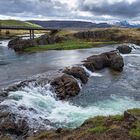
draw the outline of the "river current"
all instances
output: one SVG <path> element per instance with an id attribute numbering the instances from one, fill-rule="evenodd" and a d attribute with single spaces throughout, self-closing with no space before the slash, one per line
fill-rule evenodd
<path id="1" fill-rule="evenodd" d="M 132 53 L 127 55 L 123 55 L 125 63 L 124 69 L 122 73 L 117 73 L 107 69 L 102 70 L 95 73 L 90 72 L 85 69 L 90 76 L 88 83 L 82 87 L 81 91 L 79 95 L 67 101 L 60 101 L 55 98 L 55 93 L 51 92 L 49 83 L 42 87 L 40 86 L 34 86 L 34 83 L 33 83 L 19 91 L 11 92 L 8 98 L 0 104 L 0 106 L 6 105 L 10 111 L 26 119 L 30 125 L 31 128 L 36 129 L 66 127 L 77 127 L 83 123 L 87 118 L 102 115 L 107 115 L 122 114 L 126 110 L 132 108 L 140 108 L 140 46 L 135 45 L 135 49 L 133 49 Z M 28 54 L 18 54 L 8 48 L 7 45 L 8 41 L 2 41 L 2 44 L 0 44 L 0 87 L 3 88 L 15 82 L 23 80 L 34 75 L 55 70 L 63 69 L 64 67 L 71 66 L 76 64 L 80 64 L 85 58 L 94 54 L 98 54 L 107 51 L 113 50 L 117 45 L 88 49 L 65 51 L 50 51 Z"/>

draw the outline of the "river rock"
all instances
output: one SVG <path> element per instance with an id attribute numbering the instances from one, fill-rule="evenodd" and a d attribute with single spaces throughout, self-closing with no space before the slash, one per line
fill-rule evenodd
<path id="1" fill-rule="evenodd" d="M 60 42 L 64 39 L 61 37 L 57 36 L 43 35 L 37 39 L 37 44 L 40 45 L 44 45 L 58 43 Z"/>
<path id="2" fill-rule="evenodd" d="M 109 64 L 108 57 L 104 54 L 100 54 L 102 55 L 94 55 L 90 57 L 86 58 L 88 59 L 86 60 L 84 65 L 87 67 L 87 64 L 90 64 L 91 66 L 92 71 L 96 70 L 100 70 L 103 69 L 103 68 L 108 66 Z"/>
<path id="3" fill-rule="evenodd" d="M 61 42 L 64 38 L 63 37 L 55 36 L 46 35 L 42 35 L 41 37 L 34 39 L 25 39 L 27 40 L 19 38 L 14 39 L 9 42 L 8 47 L 15 50 L 16 51 L 21 51 L 27 48 L 36 46 L 40 45 L 44 45 L 57 43 Z"/>
<path id="4" fill-rule="evenodd" d="M 114 34 L 112 31 L 113 30 L 109 30 L 103 29 L 105 30 L 100 30 L 90 31 L 86 31 L 78 32 L 74 34 L 75 37 L 81 39 L 92 39 L 97 40 L 106 39 L 110 40 Z"/>
<path id="5" fill-rule="evenodd" d="M 78 84 L 76 79 L 73 77 L 69 75 L 65 74 L 55 79 L 51 82 L 51 85 L 54 87 L 57 97 L 62 100 L 63 99 L 64 99 L 78 95 L 79 91 L 80 93 L 80 88 Z"/>
<path id="6" fill-rule="evenodd" d="M 117 46 L 117 50 L 119 50 L 119 52 L 123 54 L 127 54 L 131 53 L 132 49 L 132 48 L 127 45 L 122 45 L 118 47 Z"/>
<path id="7" fill-rule="evenodd" d="M 120 73 L 123 69 L 124 65 L 123 57 L 118 53 L 114 51 L 115 52 L 110 52 L 108 55 L 110 62 L 110 66 L 109 67 L 114 70 L 116 71 L 120 71 Z"/>
<path id="8" fill-rule="evenodd" d="M 8 47 L 15 50 L 16 51 L 21 51 L 26 48 L 36 46 L 37 44 L 36 40 L 32 39 L 25 40 L 25 39 L 16 38 L 16 39 L 11 40 L 8 45 Z"/>
<path id="9" fill-rule="evenodd" d="M 8 132 L 12 134 L 15 133 L 13 134 L 19 135 L 23 135 L 27 134 L 27 133 L 29 129 L 28 125 L 27 124 L 26 120 L 22 119 L 24 118 L 20 119 L 17 119 L 15 115 L 9 112 L 0 112 L 0 131 L 4 132 L 2 133 L 6 132 L 6 133 Z"/>
<path id="10" fill-rule="evenodd" d="M 110 52 L 106 52 L 99 55 L 94 55 L 90 57 L 89 57 L 85 60 L 83 65 L 88 69 L 93 72 L 96 70 L 100 70 L 106 67 L 112 68 L 113 69 L 117 71 L 122 71 L 124 64 L 122 56 L 116 51 L 112 51 Z"/>
<path id="11" fill-rule="evenodd" d="M 79 79 L 83 82 L 82 83 L 86 84 L 88 80 L 88 76 L 82 67 L 73 67 L 71 68 L 66 68 L 63 72 L 69 75 L 71 75 L 78 79 Z"/>

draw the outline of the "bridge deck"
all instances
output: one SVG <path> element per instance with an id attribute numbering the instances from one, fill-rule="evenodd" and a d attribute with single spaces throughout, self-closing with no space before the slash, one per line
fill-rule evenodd
<path id="1" fill-rule="evenodd" d="M 32 27 L 27 27 L 13 26 L 0 26 L 0 30 L 28 30 L 30 34 L 30 39 L 34 39 L 34 31 L 36 30 L 45 31 L 49 30 L 47 31 L 52 31 L 52 32 L 56 30 L 57 30 L 59 29 L 46 28 Z"/>
<path id="2" fill-rule="evenodd" d="M 45 30 L 43 31 L 48 30 L 56 30 L 58 29 L 50 28 L 46 28 L 32 27 L 27 27 L 13 26 L 0 26 L 1 31 L 2 29 L 5 30 L 3 29 L 8 30 Z"/>

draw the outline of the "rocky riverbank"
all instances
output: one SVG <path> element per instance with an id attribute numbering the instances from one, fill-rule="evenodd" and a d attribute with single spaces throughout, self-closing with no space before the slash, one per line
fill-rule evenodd
<path id="1" fill-rule="evenodd" d="M 34 39 L 28 39 L 24 40 L 26 39 L 17 38 L 10 41 L 8 45 L 9 48 L 13 49 L 18 52 L 21 51 L 22 51 L 27 48 L 34 47 L 40 45 L 44 45 L 58 43 L 62 41 L 63 40 L 65 39 L 62 37 L 50 35 L 42 35 L 41 37 Z"/>
<path id="2" fill-rule="evenodd" d="M 60 128 L 55 131 L 52 130 L 48 131 L 39 132 L 28 138 L 26 139 L 29 140 L 73 140 L 139 140 L 140 138 L 140 109 L 133 109 L 125 111 L 123 115 L 109 116 L 108 117 L 102 116 L 98 116 L 94 118 L 91 118 L 87 120 L 79 127 L 75 129 L 64 129 Z"/>

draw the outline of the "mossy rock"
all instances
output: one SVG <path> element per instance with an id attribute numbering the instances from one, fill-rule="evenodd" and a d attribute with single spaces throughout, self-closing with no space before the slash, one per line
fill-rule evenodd
<path id="1" fill-rule="evenodd" d="M 132 115 L 140 119 L 140 109 L 136 108 L 132 109 L 126 111 L 128 112 Z"/>

